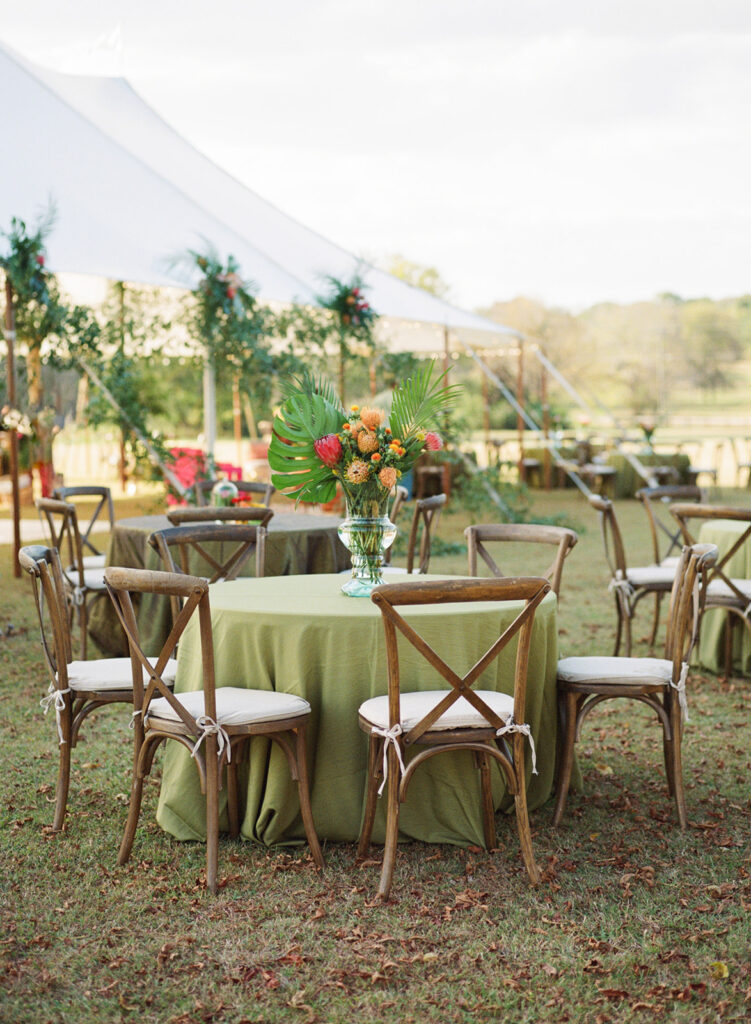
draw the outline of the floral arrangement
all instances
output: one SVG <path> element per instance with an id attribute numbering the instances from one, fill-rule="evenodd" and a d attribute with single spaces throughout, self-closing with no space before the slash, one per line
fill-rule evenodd
<path id="1" fill-rule="evenodd" d="M 362 329 L 358 333 L 369 333 L 378 318 L 377 314 L 366 300 L 363 291 L 364 287 L 359 277 L 355 277 L 351 283 L 345 283 L 334 277 L 329 276 L 327 280 L 331 287 L 330 293 L 326 296 L 321 298 L 321 305 L 336 314 L 342 328 L 347 332 L 353 329 Z"/>
<path id="2" fill-rule="evenodd" d="M 432 428 L 439 413 L 448 409 L 458 397 L 458 387 L 446 387 L 443 374 L 433 381 L 433 362 L 393 392 L 391 412 L 388 421 L 382 410 L 354 405 L 345 411 L 332 386 L 325 380 L 306 374 L 286 386 L 283 404 L 274 422 L 269 454 L 273 485 L 297 500 L 324 503 L 333 499 L 339 485 L 345 495 L 350 515 L 372 517 L 385 514 L 389 497 L 399 478 L 410 469 L 425 450 L 440 450 L 443 443 L 439 434 Z"/>

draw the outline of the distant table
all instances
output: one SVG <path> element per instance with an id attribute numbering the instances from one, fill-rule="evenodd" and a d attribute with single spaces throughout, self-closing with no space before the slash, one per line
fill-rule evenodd
<path id="1" fill-rule="evenodd" d="M 727 613 L 721 609 L 712 609 L 705 613 L 702 623 L 698 657 L 701 665 L 715 672 L 724 672 L 725 663 L 724 646 L 724 632 Z M 748 523 L 735 520 L 718 519 L 705 522 L 699 527 L 698 542 L 716 544 L 721 559 L 730 549 L 747 528 Z M 734 628 L 733 655 L 733 670 L 743 675 L 751 675 L 751 640 L 747 628 Z M 728 578 L 751 579 L 751 539 L 738 550 L 722 569 Z"/>
<path id="2" fill-rule="evenodd" d="M 366 776 L 368 740 L 358 725 L 358 708 L 365 699 L 388 692 L 385 647 L 380 611 L 368 598 L 348 598 L 341 593 L 341 578 L 335 575 L 245 579 L 213 586 L 210 593 L 217 684 L 295 693 L 310 701 L 312 710 L 308 741 L 312 807 L 319 837 L 352 842 L 359 834 Z M 478 772 L 471 752 L 451 753 L 432 758 L 416 772 L 400 814 L 400 828 L 404 836 L 429 842 L 484 845 Z M 533 775 L 527 756 L 529 807 L 537 808 L 550 796 L 554 780 L 556 728 L 557 603 L 550 593 L 538 607 L 531 641 L 526 714 L 536 745 L 538 775 Z M 240 814 L 242 835 L 265 845 L 304 839 L 297 795 L 283 753 L 258 737 L 250 743 L 249 769 L 241 769 L 241 786 L 245 788 L 245 802 Z M 504 607 L 489 602 L 401 609 L 406 618 L 418 623 L 428 642 L 458 670 L 467 670 L 522 607 L 520 601 Z M 205 839 L 205 811 L 196 769 L 187 749 L 168 743 L 157 819 L 162 827 L 181 840 Z M 176 690 L 182 692 L 202 689 L 197 622 L 192 621 L 181 641 Z M 447 688 L 417 653 L 405 646 L 402 656 L 410 688 Z M 482 688 L 513 692 L 513 651 L 504 651 L 483 678 Z M 510 806 L 499 769 L 493 767 L 495 807 Z M 374 841 L 384 841 L 384 813 L 381 805 L 376 818 Z M 226 814 L 222 805 L 222 827 L 226 829 Z M 507 827 L 516 829 L 512 816 Z"/>
<path id="3" fill-rule="evenodd" d="M 337 572 L 350 567 L 350 556 L 338 537 L 339 516 L 276 511 L 268 525 L 266 543 L 266 575 L 271 576 L 312 574 Z M 119 520 L 112 531 L 106 564 L 136 568 L 163 569 L 160 558 L 147 542 L 151 532 L 172 527 L 166 515 L 152 515 Z M 106 598 L 97 601 L 92 607 L 89 634 L 107 654 L 124 656 L 128 653 L 125 637 L 110 601 Z M 158 650 L 168 633 L 169 603 L 160 595 L 143 595 L 138 612 L 138 623 L 145 649 L 149 652 Z M 252 556 L 241 569 L 241 576 L 252 576 L 256 568 Z M 200 574 L 201 569 L 198 565 L 194 571 Z"/>

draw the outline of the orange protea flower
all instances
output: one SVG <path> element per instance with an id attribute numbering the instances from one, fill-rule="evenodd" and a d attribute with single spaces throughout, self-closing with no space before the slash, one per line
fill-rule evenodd
<path id="1" fill-rule="evenodd" d="M 397 470 L 388 466 L 381 469 L 378 475 L 378 478 L 382 486 L 387 489 L 391 489 L 396 484 L 397 478 Z"/>
<path id="2" fill-rule="evenodd" d="M 368 465 L 362 460 L 355 458 L 346 471 L 346 476 L 349 481 L 353 483 L 363 483 L 368 479 L 369 471 Z"/>
<path id="3" fill-rule="evenodd" d="M 363 431 L 358 434 L 357 441 L 359 450 L 365 454 L 375 451 L 378 447 L 378 440 L 375 434 L 367 431 Z"/>
<path id="4" fill-rule="evenodd" d="M 366 407 L 361 410 L 360 417 L 362 422 L 366 429 L 370 431 L 375 431 L 377 427 L 381 425 L 384 417 L 384 412 L 379 409 L 373 409 Z"/>

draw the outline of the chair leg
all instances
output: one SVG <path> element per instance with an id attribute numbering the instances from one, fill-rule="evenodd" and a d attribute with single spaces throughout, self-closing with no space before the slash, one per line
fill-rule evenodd
<path id="1" fill-rule="evenodd" d="M 399 805 L 399 787 L 400 783 L 399 764 L 393 745 L 389 743 L 388 754 L 387 807 L 387 818 L 386 833 L 381 874 L 378 895 L 381 900 L 386 902 L 389 896 L 392 880 L 398 841 Z"/>
<path id="2" fill-rule="evenodd" d="M 671 798 L 675 792 L 674 779 L 674 763 L 673 740 L 668 738 L 667 733 L 663 727 L 663 752 L 666 774 L 668 794 Z"/>
<path id="3" fill-rule="evenodd" d="M 235 839 L 239 834 L 239 816 L 238 799 L 237 768 L 236 757 L 234 757 L 227 765 L 227 804 L 229 831 L 230 838 Z"/>
<path id="4" fill-rule="evenodd" d="M 526 795 L 526 781 L 524 767 L 524 745 L 526 741 L 524 737 L 518 734 L 514 738 L 514 765 L 516 777 L 516 784 L 515 805 L 518 833 L 523 861 L 531 884 L 535 885 L 539 884 L 541 877 L 534 858 L 528 814 Z"/>
<path id="5" fill-rule="evenodd" d="M 79 615 L 78 613 L 80 631 L 81 635 L 80 639 L 81 647 L 81 660 L 86 660 L 87 656 L 87 641 L 88 619 L 88 612 L 85 597 L 79 607 Z"/>
<path id="6" fill-rule="evenodd" d="M 481 780 L 482 803 L 484 835 L 486 849 L 491 850 L 496 849 L 495 809 L 493 803 L 491 779 L 491 769 L 490 758 L 487 754 L 479 753 L 478 757 Z"/>
<path id="7" fill-rule="evenodd" d="M 62 830 L 66 813 L 70 779 L 71 740 L 72 728 L 72 709 L 70 701 L 66 700 L 66 708 L 60 712 L 60 724 L 64 742 L 59 744 L 59 760 L 58 777 L 56 787 L 55 811 L 53 823 L 53 832 Z"/>
<path id="8" fill-rule="evenodd" d="M 649 641 L 650 651 L 654 648 L 659 627 L 661 609 L 662 595 L 661 591 L 654 594 L 655 600 L 653 623 L 652 629 Z"/>
<path id="9" fill-rule="evenodd" d="M 620 647 L 623 628 L 623 616 L 619 599 L 616 594 L 616 611 L 617 619 L 615 643 L 613 654 L 614 658 L 618 656 Z"/>
<path id="10" fill-rule="evenodd" d="M 381 745 L 383 741 L 372 735 L 369 739 L 368 763 L 366 789 L 366 804 L 356 857 L 358 861 L 365 859 L 370 846 L 373 827 L 377 804 L 377 790 L 380 776 L 379 769 L 381 755 Z"/>
<path id="11" fill-rule="evenodd" d="M 326 867 L 315 827 L 310 800 L 309 783 L 307 768 L 306 737 L 306 726 L 302 725 L 297 728 L 296 760 L 297 766 L 299 799 L 303 823 L 310 851 L 317 868 L 321 870 Z"/>
<path id="12" fill-rule="evenodd" d="M 208 735 L 205 742 L 206 794 L 206 855 L 207 859 L 206 878 L 207 887 L 213 895 L 218 891 L 217 880 L 218 850 L 219 819 L 218 810 L 219 782 L 217 743 L 215 735 Z"/>
<path id="13" fill-rule="evenodd" d="M 143 789 L 143 775 L 139 774 L 138 770 L 134 768 L 128 814 L 126 825 L 118 856 L 118 865 L 122 866 L 129 860 L 131 853 L 136 830 L 140 814 Z"/>
<path id="14" fill-rule="evenodd" d="M 681 711 L 678 700 L 672 692 L 669 697 L 670 705 L 670 715 L 672 735 L 672 775 L 674 796 L 680 828 L 685 830 L 687 826 L 687 812 L 683 782 L 681 742 L 682 738 L 682 730 Z"/>
<path id="15" fill-rule="evenodd" d="M 560 823 L 566 804 L 572 771 L 576 728 L 576 722 L 580 696 L 571 690 L 559 694 L 559 705 L 565 725 L 561 747 L 556 801 L 553 818 L 553 825 L 557 827 Z"/>

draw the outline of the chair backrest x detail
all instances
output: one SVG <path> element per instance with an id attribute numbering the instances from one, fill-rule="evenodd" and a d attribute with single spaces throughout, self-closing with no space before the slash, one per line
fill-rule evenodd
<path id="1" fill-rule="evenodd" d="M 86 529 L 81 537 L 82 545 L 95 555 L 102 555 L 93 543 L 91 539 L 92 530 L 101 513 L 106 512 L 106 517 L 111 531 L 114 527 L 115 520 L 113 502 L 110 488 L 104 486 L 87 485 L 55 488 L 53 498 L 59 500 L 69 502 L 77 498 L 93 498 L 98 499 Z"/>
<path id="2" fill-rule="evenodd" d="M 408 543 L 407 558 L 407 573 L 427 574 L 431 552 L 431 539 L 432 531 L 437 524 L 441 510 L 447 501 L 447 495 L 443 493 L 423 499 L 416 500 Z M 422 532 L 419 548 L 419 560 L 415 571 L 415 561 L 418 533 L 422 524 Z"/>
<path id="3" fill-rule="evenodd" d="M 684 545 L 680 554 L 670 598 L 664 657 L 673 663 L 674 681 L 678 680 L 683 664 L 687 663 L 697 634 L 699 620 L 704 601 L 708 576 L 717 559 L 718 551 L 716 546 L 709 544 Z"/>
<path id="4" fill-rule="evenodd" d="M 696 544 L 696 539 L 689 525 L 689 521 L 695 519 L 704 521 L 721 519 L 747 523 L 746 527 L 729 548 L 716 562 L 709 571 L 708 582 L 720 580 L 727 585 L 734 596 L 745 607 L 748 603 L 748 598 L 732 581 L 725 571 L 725 567 L 730 560 L 747 542 L 751 536 L 751 509 L 700 504 L 677 503 L 670 506 L 670 511 L 679 525 L 685 544 L 690 545 Z"/>
<path id="5" fill-rule="evenodd" d="M 216 709 L 213 642 L 209 601 L 208 581 L 200 578 L 181 574 L 115 567 L 105 569 L 105 583 L 118 617 L 127 637 L 133 673 L 134 711 L 146 717 L 152 699 L 165 698 L 183 723 L 198 737 L 202 734 L 203 727 L 174 696 L 170 687 L 162 678 L 169 659 L 174 657 L 178 644 L 193 615 L 198 613 L 202 664 L 205 715 L 216 722 Z M 145 593 L 162 594 L 180 603 L 181 607 L 170 632 L 154 663 L 142 649 L 132 595 Z"/>
<path id="6" fill-rule="evenodd" d="M 598 512 L 605 550 L 605 555 L 613 577 L 625 579 L 627 570 L 625 550 L 612 501 L 599 495 L 590 494 L 588 498 L 589 504 Z"/>
<path id="7" fill-rule="evenodd" d="M 52 547 L 57 549 L 66 566 L 65 575 L 71 586 L 84 586 L 83 544 L 79 530 L 76 509 L 74 504 L 60 500 L 44 498 L 35 501 L 40 517 L 47 528 Z M 71 571 L 79 576 L 78 581 L 68 576 Z"/>
<path id="8" fill-rule="evenodd" d="M 488 543 L 542 544 L 556 547 L 554 558 L 546 570 L 539 574 L 550 581 L 554 593 L 559 596 L 564 560 L 578 541 L 578 535 L 571 529 L 541 524 L 474 524 L 464 530 L 468 545 L 468 570 L 470 576 L 477 576 L 477 560 L 479 555 L 495 577 L 503 578 L 508 575 L 498 565 L 486 547 Z"/>
<path id="9" fill-rule="evenodd" d="M 704 500 L 704 491 L 699 487 L 692 485 L 664 485 L 666 486 L 646 487 L 636 492 L 636 497 L 643 503 L 648 520 L 655 564 L 659 564 L 664 559 L 679 553 L 682 545 L 681 532 L 674 524 L 668 525 L 660 515 L 660 509 L 674 502 L 699 503 Z M 667 545 L 661 553 L 661 541 Z"/>
<path id="10" fill-rule="evenodd" d="M 54 548 L 38 545 L 23 547 L 19 553 L 20 566 L 30 575 L 41 634 L 42 646 L 53 689 L 67 690 L 67 666 L 72 660 L 72 644 L 66 586 L 58 551 Z"/>
<path id="11" fill-rule="evenodd" d="M 401 682 L 397 630 L 451 687 L 435 707 L 404 734 L 404 742 L 408 745 L 420 739 L 456 701 L 463 696 L 488 723 L 488 730 L 498 731 L 506 723 L 473 691 L 473 685 L 491 665 L 513 638 L 518 636 L 514 678 L 514 719 L 518 724 L 525 721 L 526 685 L 530 643 L 535 612 L 541 601 L 551 588 L 549 581 L 539 578 L 522 577 L 487 580 L 465 580 L 413 582 L 380 586 L 373 591 L 372 600 L 381 610 L 385 633 L 388 674 L 389 727 L 393 728 L 401 720 L 400 707 Z M 412 625 L 397 611 L 397 607 L 489 601 L 498 602 L 519 602 L 522 606 L 512 623 L 499 635 L 465 675 L 461 676 L 446 663 Z"/>

